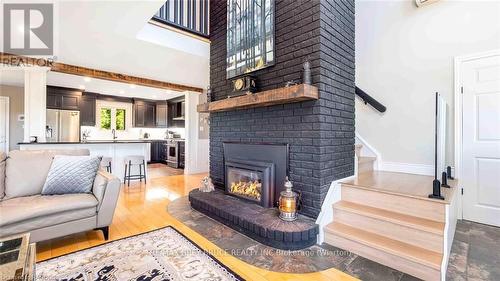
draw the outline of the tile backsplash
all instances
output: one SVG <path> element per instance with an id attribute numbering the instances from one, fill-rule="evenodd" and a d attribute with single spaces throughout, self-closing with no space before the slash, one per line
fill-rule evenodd
<path id="1" fill-rule="evenodd" d="M 124 140 L 139 139 L 143 138 L 145 133 L 149 133 L 149 139 L 162 139 L 166 138 L 167 131 L 172 131 L 176 134 L 181 135 L 181 139 L 185 137 L 185 128 L 130 128 L 124 131 L 116 131 L 116 135 L 118 139 Z M 108 140 L 112 139 L 112 135 L 111 130 L 103 130 L 96 127 L 90 126 L 81 126 L 81 135 L 85 131 L 89 132 L 88 140 Z"/>

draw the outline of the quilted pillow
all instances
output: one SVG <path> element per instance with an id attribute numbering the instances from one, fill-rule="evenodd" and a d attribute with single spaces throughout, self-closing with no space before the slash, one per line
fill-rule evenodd
<path id="1" fill-rule="evenodd" d="M 41 195 L 69 194 L 80 193 L 90 193 L 92 190 L 93 183 L 99 168 L 101 160 L 101 157 L 93 156 L 67 156 L 57 155 L 54 158 L 44 185 L 42 191 Z"/>

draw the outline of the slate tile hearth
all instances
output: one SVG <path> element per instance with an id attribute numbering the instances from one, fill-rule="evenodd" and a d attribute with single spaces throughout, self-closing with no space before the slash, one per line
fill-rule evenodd
<path id="1" fill-rule="evenodd" d="M 189 200 L 193 208 L 234 229 L 241 232 L 262 243 L 279 249 L 292 250 L 301 249 L 315 244 L 317 240 L 318 226 L 313 219 L 300 215 L 296 221 L 290 222 L 285 222 L 278 217 L 278 212 L 276 208 L 264 208 L 256 204 L 247 202 L 238 198 L 224 194 L 224 192 L 218 190 L 208 193 L 201 192 L 197 189 L 189 192 Z"/>
<path id="2" fill-rule="evenodd" d="M 419 279 L 364 258 L 348 251 L 325 244 L 312 246 L 299 251 L 283 251 L 262 244 L 226 226 L 191 208 L 187 197 L 182 197 L 168 204 L 168 211 L 171 215 L 191 228 L 230 254 L 245 262 L 264 269 L 277 272 L 302 273 L 315 272 L 335 268 L 363 280 L 411 281 Z M 453 247 L 451 252 L 446 280 L 500 280 L 498 261 L 499 244 L 494 243 L 500 239 L 500 228 L 483 225 L 466 221 L 458 221 Z M 477 251 L 484 252 L 484 258 L 478 258 Z M 485 239 L 478 239 L 482 234 Z"/>

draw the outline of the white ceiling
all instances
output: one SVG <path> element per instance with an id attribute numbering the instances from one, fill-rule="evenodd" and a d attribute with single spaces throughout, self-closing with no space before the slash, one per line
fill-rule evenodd
<path id="1" fill-rule="evenodd" d="M 54 10 L 54 54 L 59 62 L 125 74 L 168 82 L 181 84 L 203 88 L 207 88 L 209 77 L 209 53 L 198 53 L 198 55 L 184 51 L 173 43 L 170 47 L 138 39 L 144 37 L 141 32 L 148 23 L 150 19 L 163 4 L 165 0 L 135 1 L 66 1 L 61 0 L 55 1 Z M 3 22 L 0 20 L 0 38 L 3 38 Z M 17 2 L 12 0 L 5 0 L 4 2 Z"/>
<path id="2" fill-rule="evenodd" d="M 145 99 L 166 100 L 184 95 L 183 92 L 174 91 L 142 86 L 91 78 L 54 72 L 49 72 L 47 76 L 47 85 L 82 89 L 83 90 L 96 93 L 116 96 L 142 98 Z M 0 70 L 0 84 L 7 85 L 24 87 L 24 72 L 20 70 Z"/>
<path id="3" fill-rule="evenodd" d="M 53 72 L 49 72 L 47 76 L 47 85 L 84 89 L 85 91 L 116 96 L 141 98 L 148 99 L 165 100 L 184 95 L 184 93 L 180 92 L 136 85 L 104 80 Z"/>

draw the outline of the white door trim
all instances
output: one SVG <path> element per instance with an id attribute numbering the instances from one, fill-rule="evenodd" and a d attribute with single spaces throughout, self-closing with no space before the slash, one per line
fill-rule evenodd
<path id="1" fill-rule="evenodd" d="M 463 146 L 462 132 L 463 130 L 463 107 L 462 84 L 463 78 L 461 74 L 462 68 L 462 64 L 468 61 L 500 55 L 500 49 L 493 50 L 461 56 L 456 56 L 454 59 L 454 133 L 454 142 L 455 146 L 454 157 L 455 161 L 454 166 L 455 178 L 460 180 L 463 174 L 462 166 Z M 463 198 L 461 195 L 459 203 L 460 208 L 459 213 L 459 218 L 463 220 Z"/>
<path id="2" fill-rule="evenodd" d="M 7 155 L 10 149 L 10 145 L 9 141 L 10 137 L 10 131 L 9 126 L 10 122 L 9 117 L 10 119 L 10 110 L 9 97 L 1 96 L 0 95 L 0 100 L 5 100 L 7 109 L 6 114 L 6 151 Z"/>

